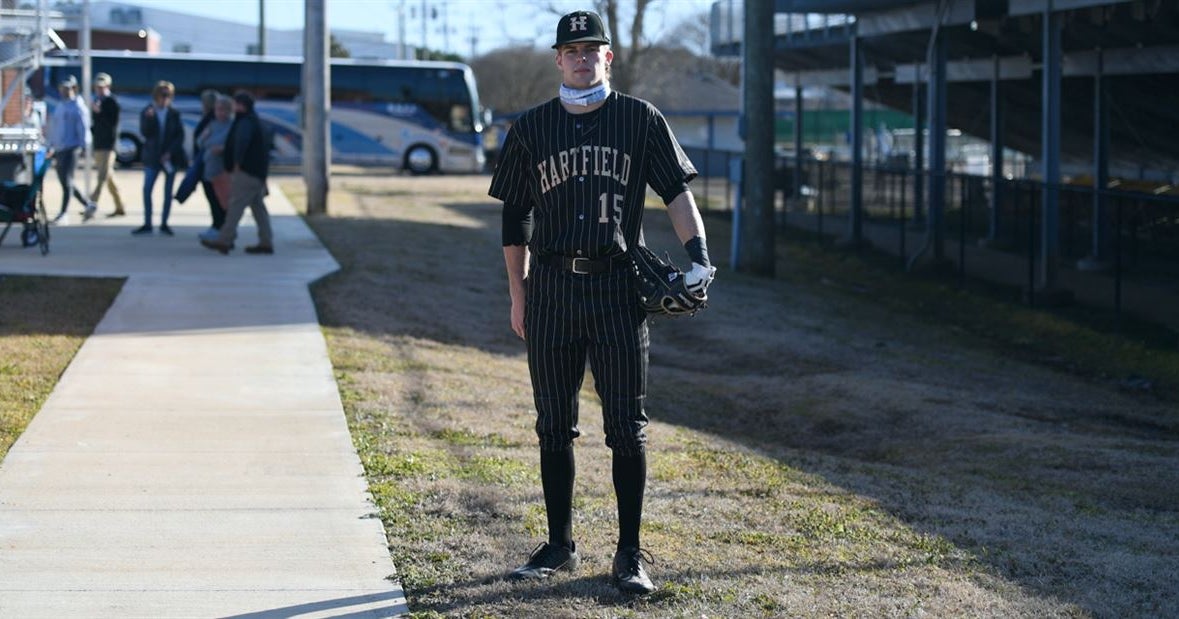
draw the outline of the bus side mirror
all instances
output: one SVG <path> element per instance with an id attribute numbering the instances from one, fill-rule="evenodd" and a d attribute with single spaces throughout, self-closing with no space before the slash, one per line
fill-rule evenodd
<path id="1" fill-rule="evenodd" d="M 481 122 L 484 128 L 490 127 L 492 123 L 493 114 L 490 108 L 483 107 L 481 110 Z"/>

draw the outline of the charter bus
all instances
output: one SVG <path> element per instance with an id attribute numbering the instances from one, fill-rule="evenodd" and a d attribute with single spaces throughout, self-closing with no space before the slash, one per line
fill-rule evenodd
<path id="1" fill-rule="evenodd" d="M 482 172 L 485 160 L 481 134 L 484 123 L 473 73 L 467 65 L 453 62 L 332 59 L 330 133 L 333 163 L 394 166 L 416 174 Z M 97 51 L 91 53 L 92 76 L 102 71 L 112 76 L 114 92 L 122 108 L 116 156 L 121 165 L 132 165 L 139 160 L 143 139 L 139 132 L 139 113 L 150 101 L 151 90 L 160 79 L 174 83 L 177 94 L 174 102 L 187 128 L 187 141 L 201 116 L 200 93 L 209 88 L 228 95 L 244 89 L 256 96 L 256 111 L 275 136 L 271 162 L 292 164 L 300 162 L 302 138 L 301 88 L 302 58 Z M 41 89 L 52 106 L 57 95 L 56 84 L 72 75 L 81 83 L 80 56 L 76 50 L 48 57 L 33 90 Z"/>

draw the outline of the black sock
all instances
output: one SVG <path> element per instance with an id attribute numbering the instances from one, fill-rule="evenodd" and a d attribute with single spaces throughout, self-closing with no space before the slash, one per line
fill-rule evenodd
<path id="1" fill-rule="evenodd" d="M 623 455 L 615 452 L 613 456 L 612 471 L 618 509 L 619 531 L 618 548 L 639 547 L 643 500 L 647 469 L 645 449 L 634 455 Z"/>
<path id="2" fill-rule="evenodd" d="M 569 445 L 561 451 L 541 451 L 540 464 L 543 490 L 548 523 L 550 544 L 572 548 L 572 502 L 575 474 L 575 460 L 573 446 Z"/>

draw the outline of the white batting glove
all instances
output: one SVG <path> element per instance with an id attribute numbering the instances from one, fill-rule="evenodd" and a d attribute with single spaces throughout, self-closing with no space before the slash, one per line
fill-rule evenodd
<path id="1" fill-rule="evenodd" d="M 708 287 L 715 277 L 716 267 L 706 267 L 698 263 L 693 262 L 691 270 L 685 273 L 685 286 L 689 292 L 698 297 L 703 298 L 707 296 L 706 292 Z"/>

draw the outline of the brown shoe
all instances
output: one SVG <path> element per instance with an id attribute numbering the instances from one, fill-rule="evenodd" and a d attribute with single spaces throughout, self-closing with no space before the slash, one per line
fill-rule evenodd
<path id="1" fill-rule="evenodd" d="M 122 210 L 117 210 L 107 214 L 105 218 L 112 218 L 125 216 L 126 212 Z"/>
<path id="2" fill-rule="evenodd" d="M 255 245 L 253 246 L 248 246 L 243 250 L 248 254 L 264 254 L 269 255 L 274 254 L 273 246 L 267 245 Z"/>
<path id="3" fill-rule="evenodd" d="M 233 248 L 233 244 L 226 244 L 219 241 L 200 239 L 201 245 L 212 250 L 214 250 L 224 255 L 228 254 Z"/>

